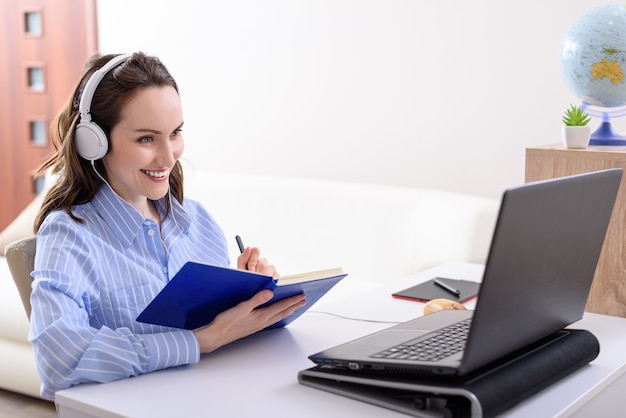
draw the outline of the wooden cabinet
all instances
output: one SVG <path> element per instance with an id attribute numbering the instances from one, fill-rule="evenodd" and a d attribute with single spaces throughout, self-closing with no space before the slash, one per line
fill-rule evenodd
<path id="1" fill-rule="evenodd" d="M 626 234 L 626 178 L 622 177 L 622 181 L 597 268 L 587 304 L 586 310 L 590 312 L 622 317 L 626 317 L 626 250 L 625 246 Z M 525 178 L 527 182 L 547 179 L 617 167 L 622 168 L 626 171 L 626 146 L 592 146 L 586 149 L 567 149 L 560 145 L 547 145 L 526 148 L 526 159 Z"/>

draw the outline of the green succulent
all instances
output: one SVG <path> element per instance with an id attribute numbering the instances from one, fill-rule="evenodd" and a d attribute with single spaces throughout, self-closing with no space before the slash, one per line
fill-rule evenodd
<path id="1" fill-rule="evenodd" d="M 570 105 L 570 107 L 566 110 L 564 115 L 562 118 L 563 123 L 567 126 L 585 126 L 591 119 L 589 115 L 585 112 L 581 106 Z"/>

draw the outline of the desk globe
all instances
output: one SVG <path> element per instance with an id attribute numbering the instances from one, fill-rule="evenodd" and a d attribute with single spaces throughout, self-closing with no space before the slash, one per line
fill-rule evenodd
<path id="1" fill-rule="evenodd" d="M 595 7 L 576 19 L 567 30 L 561 44 L 561 72 L 567 86 L 582 102 L 583 107 L 589 115 L 602 118 L 600 126 L 591 136 L 590 145 L 626 145 L 626 137 L 616 133 L 611 124 L 611 118 L 626 116 L 626 4 L 613 4 Z"/>

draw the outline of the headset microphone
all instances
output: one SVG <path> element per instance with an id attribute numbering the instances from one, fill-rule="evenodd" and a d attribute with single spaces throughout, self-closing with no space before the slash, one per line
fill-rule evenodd
<path id="1" fill-rule="evenodd" d="M 111 59 L 102 67 L 93 73 L 87 82 L 83 91 L 79 105 L 80 121 L 75 129 L 74 136 L 74 141 L 77 152 L 83 158 L 92 162 L 105 156 L 108 150 L 108 141 L 106 133 L 96 123 L 91 120 L 91 111 L 92 99 L 99 84 L 106 74 L 118 65 L 124 62 L 130 58 L 131 54 L 122 54 Z"/>

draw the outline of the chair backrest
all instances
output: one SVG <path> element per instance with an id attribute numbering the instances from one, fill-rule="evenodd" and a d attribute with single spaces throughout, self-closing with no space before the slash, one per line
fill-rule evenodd
<path id="1" fill-rule="evenodd" d="M 31 237 L 13 242 L 6 247 L 5 254 L 8 266 L 21 298 L 27 316 L 30 320 L 31 309 L 30 298 L 32 287 L 32 280 L 31 273 L 34 268 L 34 262 L 36 246 L 36 237 Z"/>

